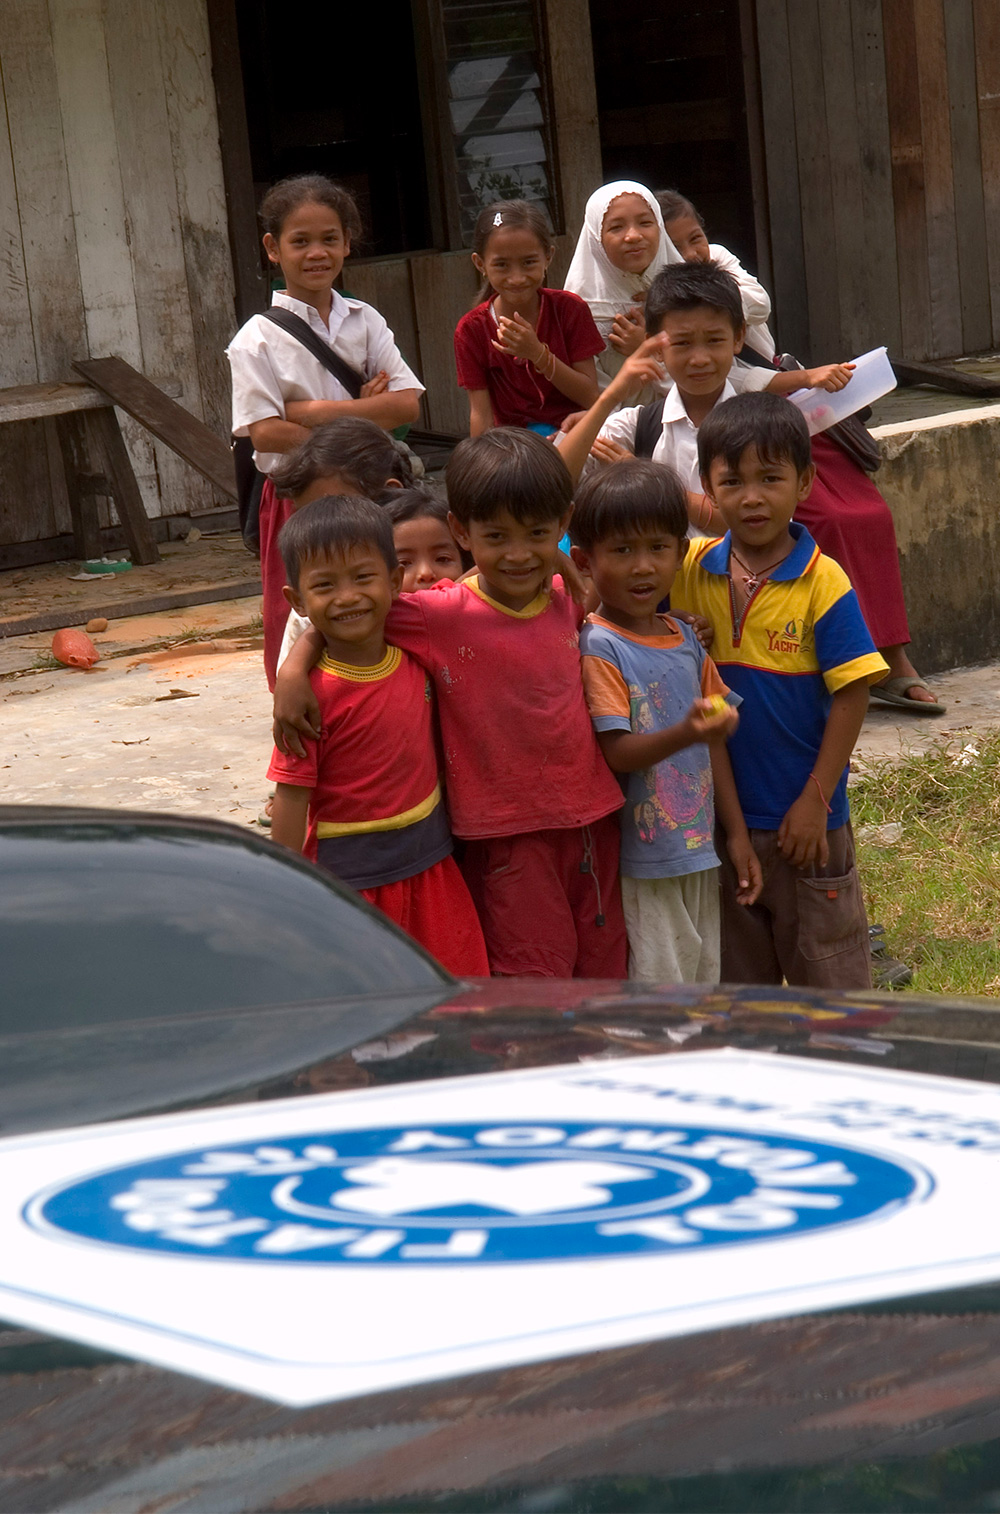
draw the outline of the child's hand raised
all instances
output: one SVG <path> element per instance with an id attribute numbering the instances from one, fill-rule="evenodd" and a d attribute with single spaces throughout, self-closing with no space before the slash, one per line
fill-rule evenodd
<path id="1" fill-rule="evenodd" d="M 667 377 L 663 361 L 664 350 L 670 343 L 666 333 L 660 333 L 654 336 L 646 338 L 626 360 L 605 392 L 606 397 L 612 395 L 617 403 L 623 402 L 646 386 L 660 384 Z"/>
<path id="2" fill-rule="evenodd" d="M 608 337 L 609 344 L 625 357 L 635 353 L 645 338 L 646 330 L 644 314 L 636 305 L 625 312 L 616 315 Z"/>
<path id="3" fill-rule="evenodd" d="M 848 361 L 848 363 L 830 364 L 807 370 L 797 376 L 805 382 L 803 386 L 813 389 L 823 389 L 829 392 L 836 392 L 845 388 L 851 377 L 856 365 Z"/>
<path id="4" fill-rule="evenodd" d="M 532 325 L 518 311 L 513 317 L 499 316 L 497 326 L 497 334 L 492 344 L 496 350 L 536 363 L 543 355 L 545 349 Z"/>
<path id="5" fill-rule="evenodd" d="M 692 744 L 702 742 L 710 745 L 723 744 L 733 735 L 739 723 L 738 711 L 727 703 L 722 695 L 714 695 L 708 698 L 699 699 L 694 702 L 685 718 L 685 722 L 691 735 Z"/>

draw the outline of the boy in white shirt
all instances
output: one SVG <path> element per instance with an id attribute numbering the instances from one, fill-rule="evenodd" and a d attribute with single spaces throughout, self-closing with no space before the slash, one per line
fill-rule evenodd
<path id="1" fill-rule="evenodd" d="M 725 526 L 702 489 L 697 456 L 697 430 L 714 407 L 737 394 L 729 376 L 746 334 L 740 289 L 732 275 L 708 261 L 670 265 L 658 274 L 647 295 L 645 309 L 648 338 L 634 357 L 659 366 L 659 380 L 670 379 L 673 385 L 663 400 L 647 406 L 632 406 L 610 413 L 638 388 L 638 368 L 625 366 L 586 415 L 560 443 L 560 451 L 573 477 L 597 463 L 615 462 L 633 453 L 674 468 L 687 492 L 692 534 L 724 534 Z M 800 388 L 842 389 L 850 379 L 853 364 L 833 364 L 791 373 L 776 372 L 766 386 L 770 392 L 787 393 Z M 600 429 L 591 449 L 586 446 L 598 425 Z"/>

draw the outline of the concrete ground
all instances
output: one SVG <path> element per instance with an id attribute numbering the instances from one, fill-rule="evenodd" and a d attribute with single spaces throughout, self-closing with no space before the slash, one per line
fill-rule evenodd
<path id="1" fill-rule="evenodd" d="M 32 638 L 31 648 L 4 643 L 4 666 L 0 671 L 0 802 L 102 806 L 182 812 L 255 825 L 267 791 L 265 774 L 270 752 L 270 700 L 262 670 L 259 637 L 239 633 L 253 624 L 260 602 L 253 599 L 113 623 L 93 639 L 106 658 L 90 671 L 58 667 L 18 672 L 40 659 L 51 638 Z M 924 750 L 941 741 L 965 744 L 976 731 L 1000 727 L 1000 663 L 938 675 L 930 683 L 949 709 L 943 718 L 923 718 L 872 706 L 861 739 L 855 765 Z M 207 638 L 164 647 L 163 642 L 182 633 Z M 133 655 L 112 655 L 128 646 Z"/>
<path id="2" fill-rule="evenodd" d="M 245 634 L 248 623 L 259 625 L 259 598 L 110 623 L 108 632 L 92 637 L 105 658 L 89 671 L 55 666 L 32 672 L 10 671 L 10 665 L 42 661 L 46 651 L 3 643 L 4 676 L 0 673 L 0 802 L 81 805 L 182 812 L 254 824 L 267 792 L 265 774 L 270 752 L 270 698 L 263 674 L 259 635 Z M 164 647 L 168 639 L 199 634 L 204 638 Z M 52 636 L 28 639 L 49 646 Z M 133 655 L 112 655 L 127 646 Z"/>

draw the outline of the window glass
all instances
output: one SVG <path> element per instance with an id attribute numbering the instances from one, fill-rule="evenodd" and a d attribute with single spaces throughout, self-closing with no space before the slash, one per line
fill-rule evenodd
<path id="1" fill-rule="evenodd" d="M 442 0 L 450 121 L 455 147 L 462 236 L 468 241 L 480 208 L 498 199 L 519 198 L 540 202 L 555 220 L 552 156 L 540 39 L 534 0 L 509 0 L 499 5 L 490 0 Z"/>

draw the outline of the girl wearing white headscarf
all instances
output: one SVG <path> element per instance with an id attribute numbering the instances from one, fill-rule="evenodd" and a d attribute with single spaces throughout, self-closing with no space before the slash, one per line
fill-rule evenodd
<path id="1" fill-rule="evenodd" d="M 638 182 L 621 180 L 600 187 L 588 200 L 583 225 L 564 286 L 586 300 L 607 348 L 597 359 L 599 383 L 605 386 L 646 335 L 642 309 L 647 290 L 658 272 L 667 265 L 684 261 L 666 234 L 659 204 L 652 192 Z"/>

